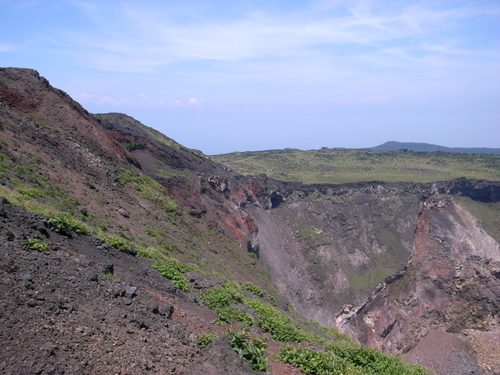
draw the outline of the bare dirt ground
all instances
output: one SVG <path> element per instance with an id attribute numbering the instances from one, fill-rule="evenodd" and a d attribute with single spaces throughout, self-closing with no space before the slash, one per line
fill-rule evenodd
<path id="1" fill-rule="evenodd" d="M 202 369 L 196 367 L 207 349 L 200 349 L 196 343 L 201 334 L 225 335 L 230 329 L 237 330 L 239 326 L 220 326 L 214 323 L 216 316 L 215 312 L 190 301 L 188 296 L 149 266 L 149 261 L 120 252 L 92 237 L 79 236 L 65 237 L 49 229 L 46 217 L 30 213 L 4 200 L 0 203 L 0 375 L 38 374 L 182 374 L 188 370 L 193 374 Z M 269 342 L 268 350 L 271 373 L 278 375 L 301 375 L 300 371 L 273 358 L 285 344 Z M 232 354 L 233 371 L 243 374 L 254 372 L 245 370 L 245 362 L 236 356 L 226 341 L 217 347 Z M 27 241 L 36 238 L 43 239 L 53 250 L 41 252 L 28 249 Z M 224 362 L 214 366 L 222 372 Z"/>

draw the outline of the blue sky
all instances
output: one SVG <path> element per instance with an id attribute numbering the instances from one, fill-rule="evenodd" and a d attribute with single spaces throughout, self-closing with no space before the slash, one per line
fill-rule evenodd
<path id="1" fill-rule="evenodd" d="M 358 148 L 375 146 L 389 140 L 432 143 L 453 147 L 500 147 L 500 1 L 431 0 L 415 1 L 323 0 L 301 1 L 288 0 L 140 1 L 72 1 L 0 0 L 0 66 L 35 68 L 55 86 L 65 91 L 92 113 L 123 112 L 156 129 L 188 147 L 201 150 L 207 154 L 284 148 L 315 149 L 323 146 Z"/>

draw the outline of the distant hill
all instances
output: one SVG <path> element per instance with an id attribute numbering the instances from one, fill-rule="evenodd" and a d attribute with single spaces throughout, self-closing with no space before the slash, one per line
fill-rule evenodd
<path id="1" fill-rule="evenodd" d="M 465 148 L 455 147 L 453 148 L 442 146 L 425 143 L 403 142 L 390 141 L 381 145 L 367 149 L 374 151 L 394 151 L 405 150 L 423 152 L 429 152 L 440 151 L 454 153 L 484 154 L 500 154 L 500 148 Z"/>

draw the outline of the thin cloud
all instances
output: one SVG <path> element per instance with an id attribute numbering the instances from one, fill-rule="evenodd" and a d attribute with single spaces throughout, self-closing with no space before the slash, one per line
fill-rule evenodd
<path id="1" fill-rule="evenodd" d="M 188 106 L 198 106 L 200 103 L 200 101 L 194 98 L 190 98 L 188 102 Z"/>
<path id="2" fill-rule="evenodd" d="M 138 72 L 155 70 L 165 66 L 193 61 L 222 62 L 236 62 L 258 60 L 275 61 L 276 68 L 285 64 L 284 59 L 305 59 L 314 54 L 326 59 L 334 57 L 343 61 L 356 59 L 356 53 L 343 53 L 345 45 L 372 46 L 374 55 L 388 51 L 384 43 L 399 44 L 403 39 L 405 44 L 412 38 L 427 38 L 431 40 L 413 47 L 417 49 L 440 44 L 435 34 L 442 26 L 476 16 L 500 12 L 500 7 L 465 6 L 443 10 L 411 5 L 401 9 L 395 8 L 383 11 L 371 7 L 369 2 L 347 2 L 347 15 L 324 17 L 313 8 L 301 12 L 275 13 L 260 11 L 243 14 L 237 19 L 214 18 L 204 14 L 183 14 L 188 21 L 181 24 L 163 10 L 148 11 L 141 7 L 135 7 L 130 3 L 114 14 L 123 27 L 118 27 L 110 22 L 95 20 L 96 33 L 72 34 L 72 41 L 88 48 L 89 52 L 81 53 L 79 57 L 92 67 L 105 70 Z M 449 51 L 435 49 L 434 53 L 448 53 Z M 335 6 L 345 6 L 335 1 Z M 103 12 L 98 7 L 94 12 Z"/>
<path id="3" fill-rule="evenodd" d="M 104 96 L 100 101 L 101 104 L 110 104 L 114 106 L 121 106 L 129 104 L 131 102 L 129 98 L 123 97 L 118 99 L 114 99 L 114 98 L 108 96 Z"/>

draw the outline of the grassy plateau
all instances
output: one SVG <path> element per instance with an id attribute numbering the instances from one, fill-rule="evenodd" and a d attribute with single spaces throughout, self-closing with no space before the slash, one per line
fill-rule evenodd
<path id="1" fill-rule="evenodd" d="M 342 150 L 331 149 L 302 151 L 285 149 L 253 152 L 237 152 L 211 156 L 212 159 L 223 164 L 244 175 L 251 175 L 264 174 L 277 180 L 288 182 L 301 182 L 307 184 L 333 184 L 374 181 L 393 182 L 406 182 L 425 183 L 438 181 L 451 180 L 461 177 L 472 179 L 500 180 L 500 155 L 448 153 L 440 151 L 432 152 L 410 152 L 396 151 L 388 152 L 352 149 Z"/>

